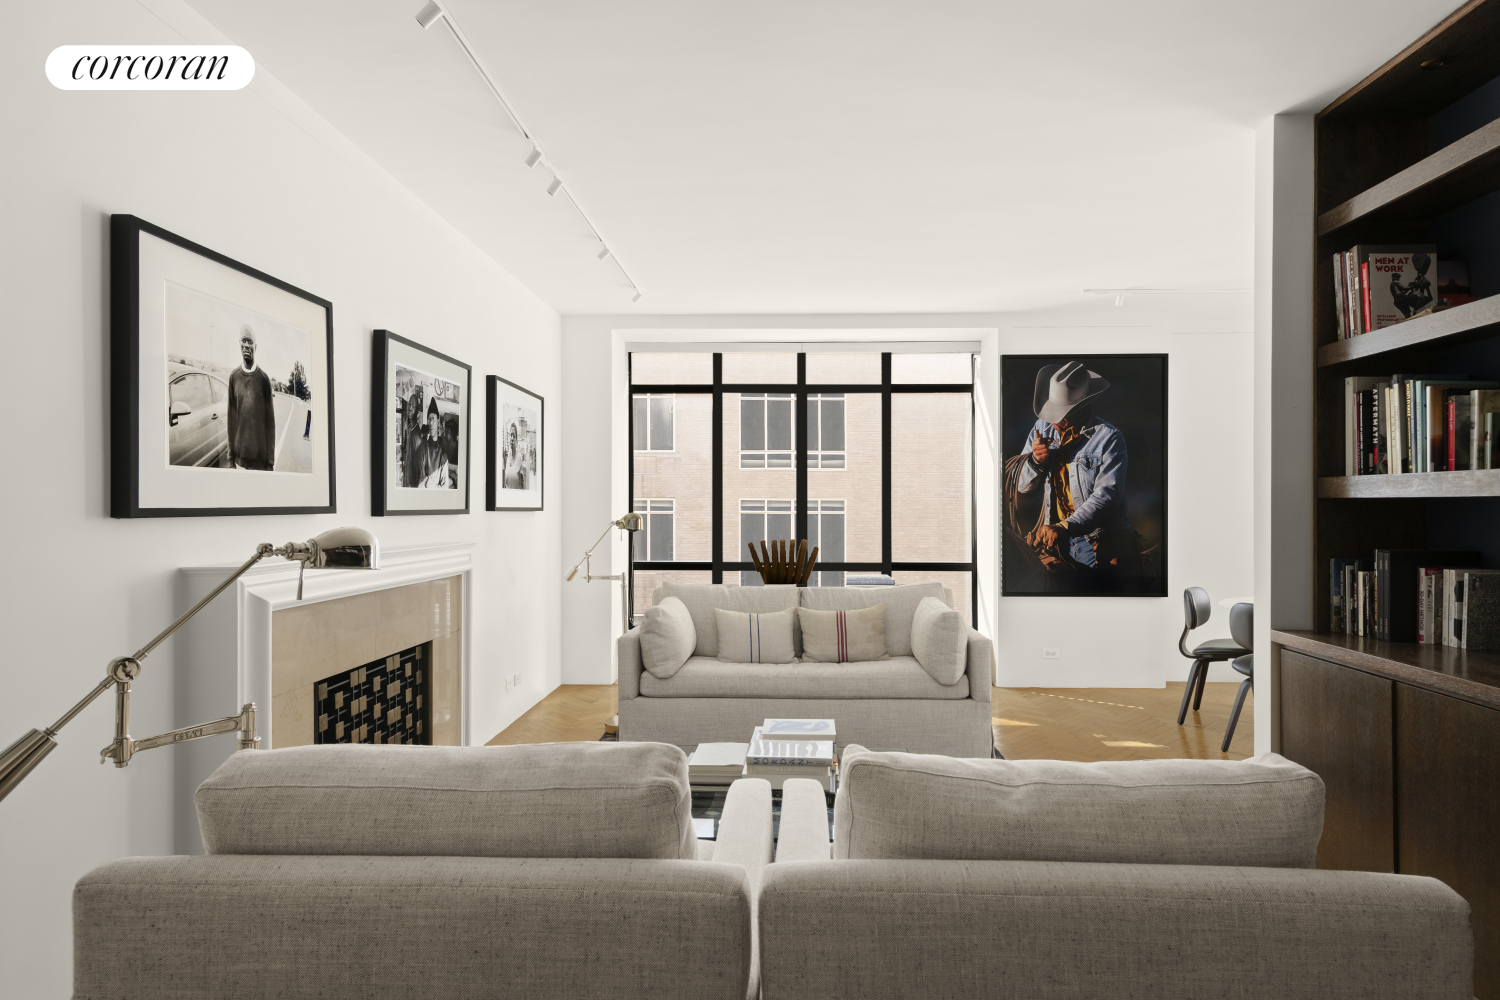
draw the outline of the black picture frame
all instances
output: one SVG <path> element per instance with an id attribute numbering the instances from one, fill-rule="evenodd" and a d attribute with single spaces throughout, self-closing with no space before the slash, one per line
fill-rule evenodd
<path id="1" fill-rule="evenodd" d="M 545 472 L 545 430 L 546 422 L 544 397 L 502 377 L 491 375 L 486 378 L 487 411 L 486 416 L 486 487 L 485 510 L 492 511 L 534 512 L 544 510 Z M 506 431 L 503 427 L 502 396 L 525 397 L 535 400 L 538 419 L 532 473 L 535 477 L 535 488 L 519 489 L 507 488 L 503 483 L 504 473 L 501 460 Z M 528 494 L 534 494 L 534 504 Z"/>
<path id="2" fill-rule="evenodd" d="M 470 440 L 473 383 L 472 366 L 388 330 L 373 330 L 372 399 L 372 516 L 469 514 L 471 481 Z M 452 489 L 408 487 L 396 481 L 405 477 L 405 440 L 390 438 L 392 416 L 404 412 L 405 399 L 397 393 L 397 368 L 408 368 L 422 376 L 459 387 L 457 422 L 459 437 L 447 458 L 450 476 L 455 456 L 458 460 L 457 483 Z M 427 384 L 422 393 L 430 405 L 436 405 L 438 398 Z M 461 506 L 453 498 L 461 491 Z M 399 398 L 404 407 L 395 406 Z"/>
<path id="3" fill-rule="evenodd" d="M 1167 597 L 1168 565 L 1168 417 L 1169 355 L 1162 353 L 1101 354 L 1059 353 L 1053 354 L 1004 355 L 1001 359 L 1001 406 L 1002 478 L 1000 524 L 1002 543 L 1002 597 Z M 1024 511 L 1016 488 L 1025 444 L 1039 419 L 1034 410 L 1037 373 L 1045 366 L 1077 360 L 1112 383 L 1093 406 L 1097 418 L 1118 428 L 1127 448 L 1126 481 L 1122 492 L 1129 529 L 1140 539 L 1141 572 L 1047 572 L 1025 537 L 1040 512 L 1040 503 Z M 1121 556 L 1123 566 L 1134 559 Z"/>
<path id="4" fill-rule="evenodd" d="M 110 515 L 115 518 L 178 517 L 332 513 L 337 511 L 332 305 L 329 301 L 130 214 L 110 216 L 110 470 Z M 306 411 L 307 472 L 314 479 L 274 475 L 287 469 L 257 469 L 256 474 L 273 473 L 273 479 L 249 480 L 233 459 L 226 418 L 222 430 L 214 424 L 201 461 L 186 461 L 192 452 L 180 446 L 171 428 L 180 426 L 175 402 L 164 407 L 170 423 L 158 446 L 144 421 L 160 421 L 157 404 L 170 400 L 175 382 L 185 375 L 223 384 L 206 410 L 217 421 L 221 402 L 228 411 L 228 385 L 218 364 L 201 368 L 172 361 L 174 329 L 172 306 L 161 304 L 160 329 L 142 329 L 142 305 L 155 309 L 156 297 L 142 295 L 143 235 L 194 255 L 188 259 L 154 246 L 147 252 L 152 281 L 180 282 L 186 294 L 214 304 L 225 312 L 259 316 L 289 331 L 293 325 L 255 311 L 253 306 L 199 289 L 186 274 L 175 274 L 186 262 L 197 275 L 217 275 L 216 288 L 226 282 L 263 292 L 213 268 L 223 268 L 275 290 L 304 301 L 309 318 L 309 352 L 323 372 L 301 382 L 287 396 L 295 407 Z M 142 394 L 142 373 L 165 360 L 165 380 Z M 275 434 L 273 417 L 272 465 L 280 464 L 286 434 Z M 246 495 L 253 502 L 218 504 L 214 500 Z M 315 502 L 273 502 L 281 496 Z M 284 413 L 289 425 L 299 414 Z M 143 350 L 151 356 L 143 368 Z"/>

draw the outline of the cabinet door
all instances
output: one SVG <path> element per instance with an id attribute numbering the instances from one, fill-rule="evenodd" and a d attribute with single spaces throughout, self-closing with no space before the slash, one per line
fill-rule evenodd
<path id="1" fill-rule="evenodd" d="M 1396 687 L 1397 781 L 1397 812 L 1400 873 L 1438 878 L 1470 902 L 1475 951 L 1474 992 L 1482 1000 L 1500 997 L 1500 846 L 1500 729 L 1500 712 L 1399 683 Z"/>
<path id="2" fill-rule="evenodd" d="M 1324 827 L 1318 851 L 1319 868 L 1387 872 L 1395 871 L 1392 706 L 1392 681 L 1283 648 L 1280 673 L 1281 754 L 1319 774 L 1326 786 Z"/>

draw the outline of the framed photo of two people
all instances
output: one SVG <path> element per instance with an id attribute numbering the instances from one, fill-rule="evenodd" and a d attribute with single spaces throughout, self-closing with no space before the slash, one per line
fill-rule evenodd
<path id="1" fill-rule="evenodd" d="M 1010 596 L 1166 596 L 1167 536 L 1166 454 L 1167 356 L 1160 354 L 1125 355 L 1015 355 L 1002 357 L 1003 527 L 1003 595 Z"/>
<path id="2" fill-rule="evenodd" d="M 111 515 L 118 518 L 335 512 L 332 303 L 131 215 L 113 215 L 111 223 Z"/>
<path id="3" fill-rule="evenodd" d="M 372 459 L 372 512 L 375 516 L 417 514 L 469 513 L 469 436 L 472 390 L 470 366 L 385 329 L 374 331 Z"/>

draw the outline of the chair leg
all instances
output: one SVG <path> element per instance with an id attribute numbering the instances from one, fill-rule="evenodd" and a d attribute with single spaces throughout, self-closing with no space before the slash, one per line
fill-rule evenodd
<path id="1" fill-rule="evenodd" d="M 1193 663 L 1188 677 L 1177 721 L 1178 726 L 1183 725 L 1191 697 L 1196 685 L 1200 670 L 1206 671 L 1206 661 L 1197 658 Z"/>
<path id="2" fill-rule="evenodd" d="M 1192 707 L 1195 712 L 1200 710 L 1202 700 L 1205 690 L 1207 675 L 1209 671 L 1211 661 L 1204 660 L 1203 665 L 1199 673 L 1198 680 L 1194 697 Z"/>
<path id="3" fill-rule="evenodd" d="M 1221 752 L 1227 753 L 1238 722 L 1247 692 L 1253 688 L 1253 682 L 1252 678 L 1247 678 L 1240 685 L 1221 747 Z"/>

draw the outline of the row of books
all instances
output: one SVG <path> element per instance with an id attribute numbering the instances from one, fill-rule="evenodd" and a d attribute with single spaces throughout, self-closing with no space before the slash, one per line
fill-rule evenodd
<path id="1" fill-rule="evenodd" d="M 1370 245 L 1364 244 L 1334 255 L 1334 296 L 1339 340 L 1385 328 L 1435 310 L 1465 303 L 1474 299 L 1470 292 L 1466 261 L 1439 261 L 1434 245 Z"/>
<path id="2" fill-rule="evenodd" d="M 1481 569 L 1479 552 L 1377 549 L 1374 558 L 1334 558 L 1331 563 L 1331 623 L 1334 631 L 1394 642 L 1414 642 L 1480 650 L 1500 649 L 1500 570 Z"/>
<path id="3" fill-rule="evenodd" d="M 768 719 L 755 728 L 749 743 L 705 743 L 698 746 L 688 760 L 690 783 L 727 784 L 740 777 L 762 777 L 771 779 L 777 787 L 787 777 L 813 778 L 828 786 L 830 772 L 834 762 L 834 740 L 836 733 L 833 720 Z M 804 733 L 828 739 L 810 739 L 796 738 Z"/>
<path id="4" fill-rule="evenodd" d="M 1346 378 L 1344 400 L 1345 474 L 1350 476 L 1497 468 L 1500 456 L 1496 454 L 1496 432 L 1500 430 L 1500 382 L 1470 379 L 1463 375 L 1397 373 L 1389 376 L 1355 376 Z"/>

